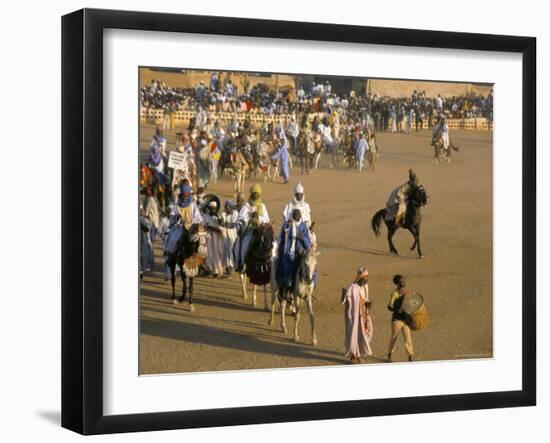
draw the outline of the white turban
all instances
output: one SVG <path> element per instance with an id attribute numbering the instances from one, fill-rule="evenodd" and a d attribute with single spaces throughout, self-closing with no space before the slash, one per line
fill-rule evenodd
<path id="1" fill-rule="evenodd" d="M 299 182 L 298 182 L 295 188 L 294 192 L 295 194 L 299 193 L 302 194 L 304 193 L 304 189 L 303 185 Z"/>

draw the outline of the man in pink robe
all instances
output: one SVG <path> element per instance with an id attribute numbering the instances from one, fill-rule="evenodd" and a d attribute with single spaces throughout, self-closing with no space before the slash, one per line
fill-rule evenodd
<path id="1" fill-rule="evenodd" d="M 357 276 L 354 282 L 345 291 L 343 299 L 344 306 L 345 328 L 345 355 L 350 357 L 352 364 L 362 363 L 361 358 L 372 355 L 370 344 L 372 337 L 373 330 L 372 321 L 370 315 L 370 306 L 368 290 L 368 270 L 363 267 L 358 269 Z"/>

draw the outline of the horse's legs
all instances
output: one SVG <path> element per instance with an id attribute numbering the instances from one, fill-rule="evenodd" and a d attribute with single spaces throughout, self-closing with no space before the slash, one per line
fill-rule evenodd
<path id="1" fill-rule="evenodd" d="M 242 273 L 240 275 L 242 287 L 242 291 L 243 299 L 245 300 L 248 298 L 246 286 L 247 279 L 246 274 Z"/>
<path id="2" fill-rule="evenodd" d="M 265 285 L 263 286 L 264 296 L 264 311 L 268 312 L 270 311 L 270 307 L 268 299 L 268 296 L 267 285 Z"/>
<path id="3" fill-rule="evenodd" d="M 241 191 L 239 192 L 243 192 L 244 188 L 245 188 L 246 174 L 245 172 L 242 177 L 241 187 Z"/>
<path id="4" fill-rule="evenodd" d="M 315 158 L 314 169 L 317 170 L 318 168 L 318 164 L 321 154 L 321 152 L 319 152 L 315 154 Z"/>
<path id="5" fill-rule="evenodd" d="M 387 224 L 388 230 L 387 238 L 389 244 L 390 252 L 395 254 L 398 255 L 398 252 L 393 243 L 392 238 L 395 233 L 397 229 L 395 225 L 392 222 L 391 226 Z"/>
<path id="6" fill-rule="evenodd" d="M 253 287 L 252 305 L 254 307 L 256 307 L 257 303 L 256 303 L 257 285 L 254 284 Z"/>
<path id="7" fill-rule="evenodd" d="M 301 302 L 302 300 L 300 295 L 296 293 L 295 298 L 295 306 L 296 310 L 295 312 L 294 333 L 294 340 L 295 342 L 299 342 L 299 336 L 298 331 L 300 316 L 300 312 Z"/>
<path id="8" fill-rule="evenodd" d="M 287 332 L 287 330 L 285 320 L 286 303 L 286 299 L 284 296 L 284 294 L 282 294 L 283 296 L 281 300 L 281 308 L 280 306 L 281 312 L 281 331 L 286 334 Z"/>
<path id="9" fill-rule="evenodd" d="M 272 288 L 271 304 L 270 313 L 270 317 L 268 321 L 268 325 L 273 325 L 275 313 L 275 308 L 277 296 L 276 293 Z"/>
<path id="10" fill-rule="evenodd" d="M 319 343 L 318 342 L 315 331 L 315 321 L 313 309 L 312 300 L 313 285 L 312 284 L 308 286 L 307 291 L 307 296 L 306 300 L 308 312 L 310 320 L 311 327 L 312 341 L 312 345 L 315 346 Z"/>
<path id="11" fill-rule="evenodd" d="M 171 260 L 169 260 L 169 267 L 171 275 L 172 298 L 173 303 L 176 305 L 177 301 L 175 293 L 176 273 L 176 265 L 175 261 Z"/>
<path id="12" fill-rule="evenodd" d="M 417 245 L 417 235 L 414 226 L 410 226 L 412 227 L 407 228 L 413 236 L 414 237 L 414 241 L 411 247 L 410 248 L 411 251 L 415 249 Z"/>
<path id="13" fill-rule="evenodd" d="M 182 294 L 179 300 L 180 303 L 184 301 L 187 293 L 187 277 L 182 267 L 181 271 L 182 287 Z"/>
<path id="14" fill-rule="evenodd" d="M 194 312 L 195 309 L 193 303 L 193 281 L 194 281 L 193 277 L 189 277 L 189 308 L 190 312 Z"/>
<path id="15" fill-rule="evenodd" d="M 420 245 L 420 224 L 419 224 L 415 226 L 416 236 L 415 243 L 416 241 L 417 246 L 417 250 L 418 252 L 419 258 L 423 258 L 423 256 Z"/>

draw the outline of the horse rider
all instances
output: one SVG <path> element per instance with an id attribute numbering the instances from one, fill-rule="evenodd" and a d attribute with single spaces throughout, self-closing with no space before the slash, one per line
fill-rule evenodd
<path id="1" fill-rule="evenodd" d="M 180 186 L 180 191 L 176 203 L 173 207 L 172 217 L 177 220 L 181 221 L 182 225 L 186 231 L 194 224 L 201 224 L 203 220 L 199 205 L 192 195 L 192 190 L 187 180 L 185 180 Z"/>
<path id="2" fill-rule="evenodd" d="M 237 223 L 239 235 L 235 247 L 236 271 L 242 272 L 250 243 L 255 228 L 261 224 L 270 222 L 269 214 L 265 205 L 262 201 L 262 187 L 258 184 L 254 184 L 249 191 L 249 199 L 241 208 L 237 219 Z"/>
<path id="3" fill-rule="evenodd" d="M 386 220 L 390 221 L 394 218 L 397 224 L 404 218 L 406 210 L 408 196 L 411 190 L 419 186 L 420 184 L 416 174 L 411 170 L 409 170 L 409 177 L 408 181 L 394 189 L 387 202 L 386 209 Z"/>
<path id="4" fill-rule="evenodd" d="M 302 258 L 306 256 L 312 248 L 312 243 L 306 223 L 303 221 L 300 209 L 294 209 L 290 219 L 285 221 L 282 227 L 278 240 L 277 262 L 276 269 L 276 279 L 280 292 L 280 297 L 289 299 L 293 290 L 297 272 Z"/>
<path id="5" fill-rule="evenodd" d="M 450 141 L 449 129 L 446 120 L 445 116 L 442 115 L 439 119 L 439 121 L 433 129 L 432 137 L 432 141 L 431 145 L 433 146 L 437 140 L 441 139 L 443 143 L 443 146 L 446 151 L 449 149 Z"/>
<path id="6" fill-rule="evenodd" d="M 295 209 L 299 209 L 301 213 L 301 218 L 308 228 L 312 225 L 311 216 L 311 212 L 309 204 L 305 201 L 304 194 L 304 188 L 302 184 L 298 182 L 294 190 L 293 198 L 288 202 L 283 211 L 283 224 L 288 221 L 292 219 L 292 214 Z"/>
<path id="7" fill-rule="evenodd" d="M 191 187 L 186 180 L 180 186 L 180 191 L 175 205 L 171 206 L 171 211 L 169 225 L 164 236 L 163 249 L 166 252 L 174 253 L 177 249 L 178 242 L 184 234 L 188 232 L 192 225 L 197 224 L 202 224 L 203 218 L 199 206 L 193 197 Z M 166 271 L 166 260 L 165 263 L 165 277 L 169 277 Z"/>

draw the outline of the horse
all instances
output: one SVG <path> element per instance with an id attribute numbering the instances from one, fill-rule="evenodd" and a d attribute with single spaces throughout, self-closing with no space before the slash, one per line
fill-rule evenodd
<path id="1" fill-rule="evenodd" d="M 271 159 L 274 150 L 272 143 L 266 140 L 260 140 L 254 145 L 253 152 L 254 171 L 256 175 L 260 174 L 264 174 L 264 183 L 268 181 L 268 179 L 274 182 L 276 179 L 278 166 L 278 162 Z"/>
<path id="2" fill-rule="evenodd" d="M 264 290 L 264 310 L 268 310 L 267 284 L 270 283 L 272 275 L 272 261 L 274 237 L 274 232 L 272 223 L 263 223 L 253 229 L 252 236 L 244 262 L 245 266 L 244 271 L 240 274 L 241 278 L 242 290 L 243 299 L 247 301 L 248 295 L 246 286 L 249 281 L 253 286 L 252 306 L 256 307 L 256 292 L 258 286 L 263 286 Z"/>
<path id="3" fill-rule="evenodd" d="M 168 183 L 163 183 L 163 180 L 169 181 L 168 177 L 161 178 L 161 176 L 152 168 L 144 164 L 140 164 L 139 173 L 139 183 L 142 190 L 148 187 L 152 189 L 155 196 L 159 202 L 161 208 L 164 212 L 168 206 L 170 197 L 170 187 Z"/>
<path id="4" fill-rule="evenodd" d="M 323 144 L 321 136 L 317 133 L 309 131 L 300 131 L 298 142 L 299 148 L 299 154 L 301 169 L 301 174 L 310 173 L 311 169 L 317 169 L 318 162 L 323 148 Z"/>
<path id="5" fill-rule="evenodd" d="M 177 236 L 175 242 L 175 246 L 170 250 L 164 250 L 167 257 L 167 264 L 169 268 L 171 276 L 172 300 L 174 304 L 182 303 L 189 292 L 189 311 L 194 312 L 193 299 L 193 279 L 198 273 L 199 266 L 203 262 L 206 255 L 206 232 L 204 226 L 195 224 L 191 226 L 188 231 L 179 223 L 174 229 L 179 229 L 173 235 Z M 179 298 L 175 295 L 176 270 L 179 265 L 183 285 L 182 288 L 182 294 Z M 186 280 L 189 279 L 189 286 Z"/>
<path id="6" fill-rule="evenodd" d="M 319 252 L 312 248 L 306 256 L 302 257 L 296 274 L 293 292 L 293 305 L 295 308 L 294 341 L 299 342 L 298 330 L 300 318 L 300 310 L 302 301 L 305 301 L 308 311 L 311 328 L 311 345 L 316 346 L 318 342 L 315 330 L 315 321 L 313 309 L 313 302 L 314 280 Z M 283 296 L 280 302 L 281 318 L 281 329 L 285 334 L 287 331 L 285 319 L 287 299 Z M 278 298 L 277 291 L 272 288 L 271 312 L 268 324 L 272 325 L 274 321 L 276 301 Z"/>
<path id="7" fill-rule="evenodd" d="M 347 162 L 349 169 L 352 169 L 356 167 L 356 161 L 355 140 L 352 133 L 344 133 L 341 137 L 340 145 L 343 152 L 343 156 L 344 164 Z"/>
<path id="8" fill-rule="evenodd" d="M 395 233 L 400 227 L 410 231 L 414 238 L 414 242 L 410 249 L 411 251 L 417 248 L 419 258 L 423 257 L 420 244 L 420 230 L 422 218 L 421 212 L 421 208 L 427 204 L 428 197 L 423 185 L 410 187 L 407 197 L 406 211 L 404 217 L 396 221 L 395 218 L 388 220 L 386 219 L 387 209 L 381 209 L 374 215 L 371 221 L 371 225 L 374 232 L 377 237 L 381 234 L 380 229 L 382 219 L 385 223 L 388 231 L 387 237 L 389 245 L 390 252 L 398 256 L 398 252 L 393 243 L 392 238 Z"/>
<path id="9" fill-rule="evenodd" d="M 451 159 L 452 150 L 459 151 L 459 147 L 454 144 L 449 135 L 449 141 L 447 150 L 445 147 L 445 143 L 443 137 L 443 131 L 439 130 L 439 126 L 437 124 L 432 131 L 432 140 L 431 144 L 434 148 L 434 155 L 435 163 L 438 164 L 440 159 L 443 153 L 448 162 L 446 163 L 450 163 Z"/>

